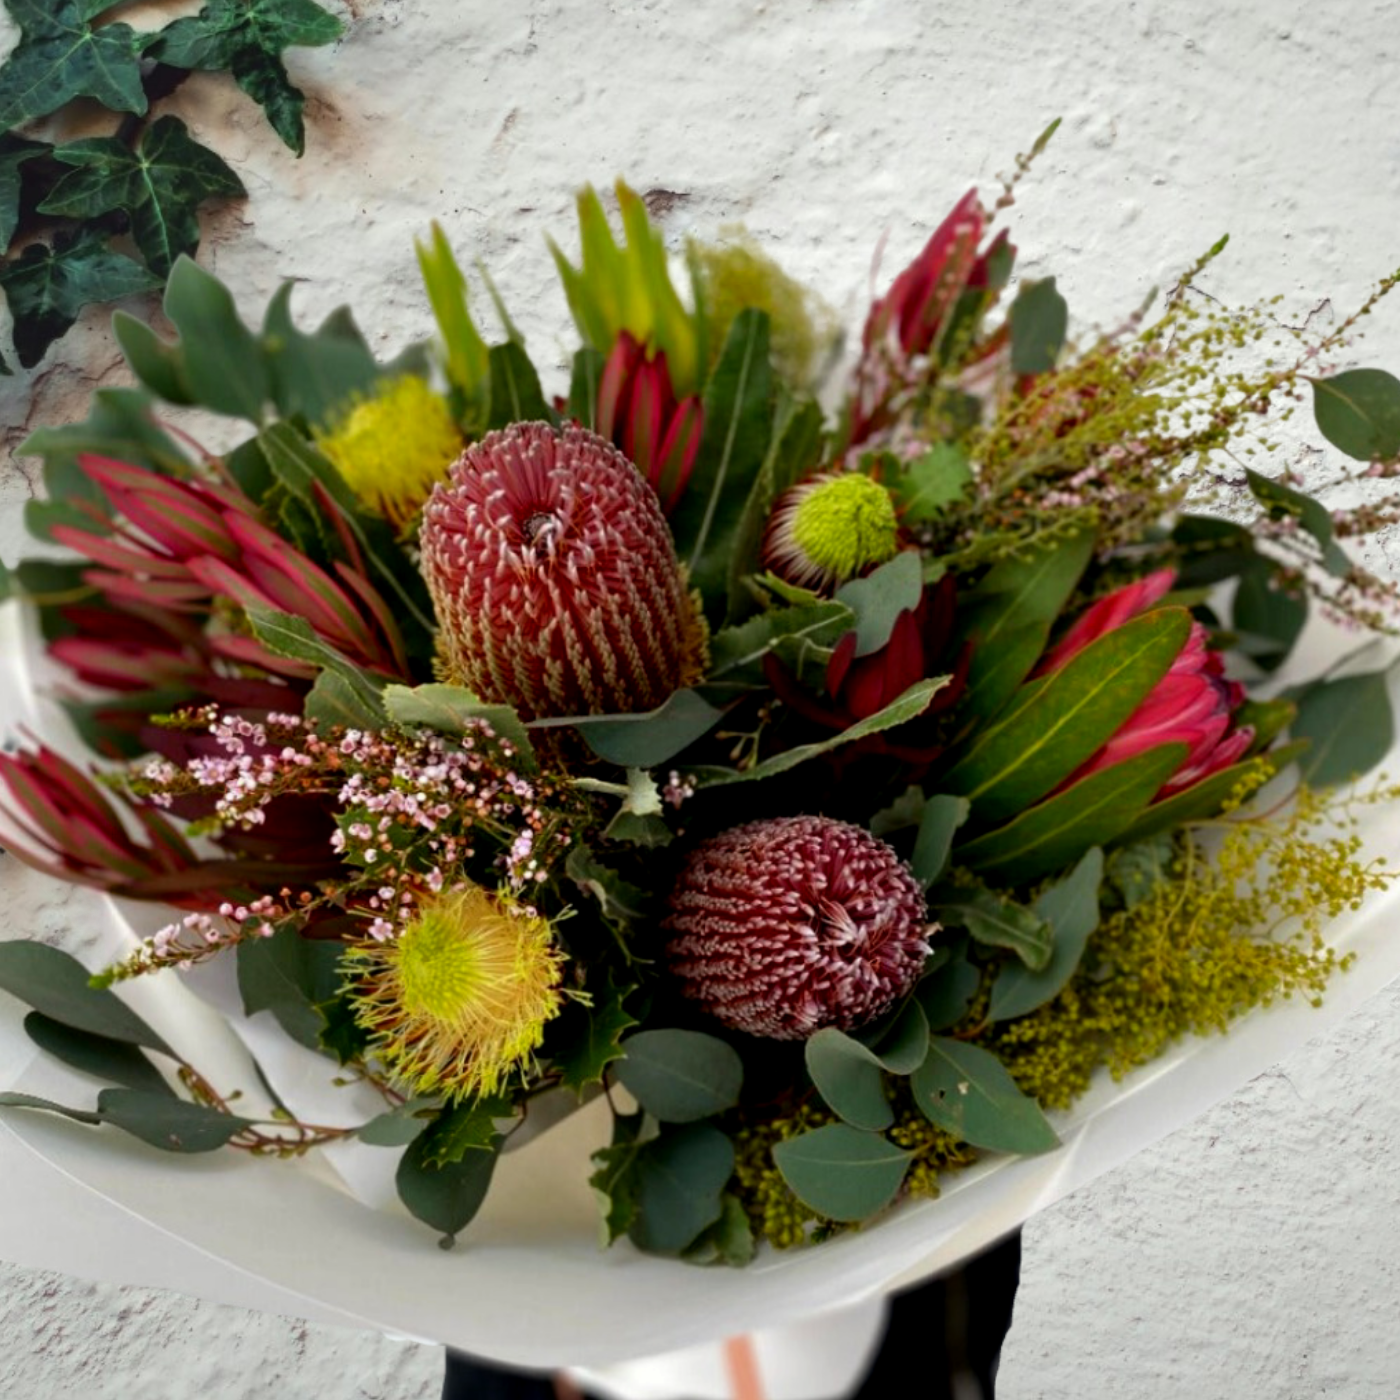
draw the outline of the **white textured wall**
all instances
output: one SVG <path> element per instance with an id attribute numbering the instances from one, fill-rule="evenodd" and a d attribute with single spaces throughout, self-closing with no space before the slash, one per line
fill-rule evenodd
<path id="1" fill-rule="evenodd" d="M 540 236 L 548 228 L 570 247 L 570 193 L 584 179 L 674 192 L 665 227 L 677 237 L 739 219 L 855 324 L 865 300 L 871 250 L 888 229 L 887 276 L 971 182 L 989 183 L 1055 114 L 1065 124 L 1009 219 L 1025 271 L 1056 274 L 1080 321 L 1113 321 L 1227 230 L 1233 245 L 1206 284 L 1227 300 L 1281 291 L 1294 315 L 1326 299 L 1347 309 L 1400 260 L 1400 108 L 1393 6 L 1383 3 L 1038 0 L 881 3 L 877 0 L 588 0 L 356 0 L 351 32 L 335 49 L 293 55 L 293 71 L 312 96 L 307 158 L 295 163 L 229 81 L 199 79 L 176 99 L 188 122 L 242 172 L 252 199 L 208 218 L 204 256 L 253 314 L 283 276 L 302 278 L 295 305 L 309 319 L 351 299 L 374 343 L 390 350 L 427 329 L 410 239 L 439 217 L 462 254 L 486 259 L 545 372 L 566 354 L 565 313 Z M 1003 1394 L 1018 1397 L 1393 1396 L 1400 1358 L 1394 1315 L 1400 1302 L 1400 996 L 1393 990 L 1199 1121 L 1028 1228 L 1024 1286 L 1005 1362 Z M 403 1400 L 436 1393 L 437 1351 L 138 1290 L 116 1290 L 0 1265 L 0 1381 L 16 1400 L 84 1396 Z M 95 382 L 121 382 L 119 355 L 97 312 L 35 372 L 0 384 L 0 558 L 20 553 L 19 506 L 32 490 L 31 464 L 9 456 L 29 426 L 77 415 Z M 1400 368 L 1400 302 L 1377 316 L 1363 360 Z"/>

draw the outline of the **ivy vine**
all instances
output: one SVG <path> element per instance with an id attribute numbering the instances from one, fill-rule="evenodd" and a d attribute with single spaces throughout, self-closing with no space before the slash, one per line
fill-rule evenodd
<path id="1" fill-rule="evenodd" d="M 154 112 L 195 72 L 224 71 L 259 105 L 282 141 L 300 157 L 304 148 L 304 94 L 291 83 L 281 56 L 287 48 L 330 44 L 344 31 L 341 21 L 312 0 L 208 0 L 198 14 L 175 19 L 158 30 L 138 31 L 119 17 L 130 5 L 107 0 L 2 0 L 20 34 L 0 69 L 0 288 L 11 312 L 14 354 L 25 369 L 37 364 L 88 304 L 107 302 L 162 286 L 180 254 L 195 255 L 200 240 L 197 210 L 207 201 L 246 196 L 238 175 L 217 153 L 195 141 L 178 115 Z M 61 129 L 71 103 L 93 99 L 113 115 L 111 133 L 54 143 L 19 133 L 34 122 Z M 0 373 L 13 373 L 1 354 Z"/>

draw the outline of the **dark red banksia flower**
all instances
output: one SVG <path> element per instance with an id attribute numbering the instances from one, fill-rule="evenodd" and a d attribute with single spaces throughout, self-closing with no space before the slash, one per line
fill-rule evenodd
<path id="1" fill-rule="evenodd" d="M 823 817 L 799 816 L 758 821 L 728 830 L 698 846 L 689 857 L 670 898 L 668 961 L 685 994 L 730 1028 L 753 1035 L 785 1040 L 805 1039 L 826 1026 L 848 1031 L 876 1019 L 908 991 L 923 969 L 931 931 L 921 886 L 893 849 L 860 827 Z"/>
<path id="2" fill-rule="evenodd" d="M 602 437 L 573 423 L 560 428 L 538 422 L 513 424 L 468 448 L 426 506 L 421 535 L 423 569 L 439 620 L 439 661 L 447 678 L 494 702 L 509 703 L 528 718 L 649 710 L 704 675 L 706 632 L 695 599 L 690 595 L 655 493 L 621 452 Z"/>

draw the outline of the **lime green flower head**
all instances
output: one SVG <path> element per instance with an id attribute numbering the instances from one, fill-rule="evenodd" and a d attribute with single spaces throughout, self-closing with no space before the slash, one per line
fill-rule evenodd
<path id="1" fill-rule="evenodd" d="M 893 501 L 887 489 L 861 472 L 817 474 L 781 495 L 770 514 L 763 545 L 763 565 L 790 583 L 823 593 L 892 559 L 900 550 L 899 526 Z"/>

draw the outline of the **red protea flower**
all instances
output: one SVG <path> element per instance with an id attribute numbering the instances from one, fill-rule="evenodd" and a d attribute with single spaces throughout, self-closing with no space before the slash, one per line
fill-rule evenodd
<path id="1" fill-rule="evenodd" d="M 705 631 L 695 598 L 689 592 L 655 494 L 620 451 L 600 436 L 576 424 L 515 423 L 468 448 L 426 506 L 421 536 L 424 572 L 440 624 L 439 655 L 445 675 L 488 700 L 512 704 L 527 718 L 649 710 L 704 675 Z"/>
<path id="2" fill-rule="evenodd" d="M 842 731 L 883 709 L 920 680 L 947 672 L 950 682 L 937 693 L 924 713 L 905 724 L 850 745 L 853 752 L 881 754 L 925 767 L 944 751 L 937 727 L 939 717 L 953 707 L 965 691 L 971 651 L 966 645 L 954 652 L 955 583 L 952 574 L 946 576 L 924 589 L 918 608 L 900 611 L 885 647 L 866 656 L 856 657 L 857 632 L 848 632 L 836 643 L 826 670 L 826 697 L 812 696 L 771 652 L 764 657 L 765 674 L 777 697 L 805 719 L 830 730 Z"/>
<path id="3" fill-rule="evenodd" d="M 595 423 L 597 431 L 618 446 L 654 488 L 668 516 L 680 501 L 699 451 L 703 421 L 700 397 L 693 394 L 677 402 L 664 350 L 651 354 L 630 334 L 623 330 L 608 357 L 599 384 Z"/>
<path id="4" fill-rule="evenodd" d="M 862 828 L 823 817 L 799 816 L 750 822 L 705 841 L 692 852 L 671 895 L 669 962 L 685 993 L 731 1029 L 775 1039 L 805 1039 L 827 1025 L 848 1031 L 879 1017 L 910 989 L 923 968 L 931 931 L 920 884 L 892 848 Z"/>
<path id="5" fill-rule="evenodd" d="M 1243 758 L 1255 736 L 1251 726 L 1232 728 L 1234 712 L 1246 697 L 1243 686 L 1224 677 L 1222 657 L 1208 648 L 1206 628 L 1194 623 L 1185 645 L 1161 681 L 1107 743 L 1061 786 L 1067 787 L 1090 774 L 1166 743 L 1185 743 L 1189 750 L 1184 762 L 1154 798 L 1156 802 L 1180 792 Z M 1037 667 L 1037 676 L 1056 671 L 1092 642 L 1152 607 L 1173 587 L 1175 572 L 1167 568 L 1146 576 L 1098 600 L 1083 613 Z"/>
<path id="6" fill-rule="evenodd" d="M 861 359 L 857 366 L 851 428 L 852 444 L 863 442 L 887 423 L 891 397 L 903 386 L 911 358 L 925 355 L 946 363 L 948 356 L 943 341 L 965 294 L 981 295 L 984 310 L 994 300 L 1009 270 L 1014 251 L 1003 230 L 981 254 L 977 249 L 986 226 L 986 217 L 975 190 L 970 190 L 936 229 L 916 259 L 897 276 L 885 297 L 874 302 L 863 330 Z"/>

